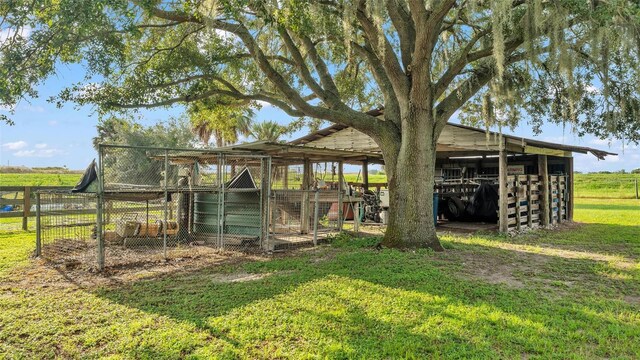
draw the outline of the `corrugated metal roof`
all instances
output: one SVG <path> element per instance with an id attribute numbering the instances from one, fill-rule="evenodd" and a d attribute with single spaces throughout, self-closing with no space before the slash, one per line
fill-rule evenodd
<path id="1" fill-rule="evenodd" d="M 523 152 L 525 146 L 533 146 L 542 148 L 580 153 L 590 153 L 594 155 L 599 159 L 603 159 L 608 155 L 618 155 L 614 153 L 602 150 L 581 146 L 568 145 L 553 143 L 509 135 L 502 134 L 502 137 L 514 143 L 522 144 Z M 292 145 L 304 145 L 349 128 L 348 126 L 340 124 L 334 124 L 330 126 L 289 142 Z M 449 122 L 446 126 L 452 127 L 486 135 L 486 130 L 469 126 Z M 367 113 L 373 116 L 379 116 L 383 115 L 383 109 L 376 109 Z M 499 136 L 499 133 L 491 131 L 489 133 L 490 136 Z"/>

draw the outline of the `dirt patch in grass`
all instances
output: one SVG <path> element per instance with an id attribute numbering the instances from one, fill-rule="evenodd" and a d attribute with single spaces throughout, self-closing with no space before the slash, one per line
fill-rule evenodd
<path id="1" fill-rule="evenodd" d="M 211 281 L 220 283 L 254 281 L 271 274 L 262 274 L 248 273 L 243 271 L 233 272 L 225 272 L 224 268 L 251 262 L 261 262 L 280 258 L 295 257 L 309 253 L 313 262 L 321 262 L 328 261 L 334 257 L 334 251 L 327 247 L 309 248 L 304 248 L 276 254 L 256 253 L 247 253 L 236 251 L 223 251 L 207 247 L 197 247 L 186 254 L 176 255 L 175 253 L 165 260 L 160 253 L 159 255 L 125 263 L 107 264 L 103 272 L 98 272 L 94 265 L 89 265 L 85 262 L 81 263 L 65 261 L 53 262 L 42 258 L 32 259 L 29 265 L 18 269 L 14 269 L 15 276 L 11 276 L 4 280 L 0 280 L 0 288 L 15 286 L 23 288 L 63 288 L 68 287 L 91 288 L 107 286 L 119 286 L 125 284 L 147 279 L 156 279 L 173 276 L 179 273 L 187 274 L 194 273 L 207 269 L 212 269 Z"/>
<path id="2" fill-rule="evenodd" d="M 525 285 L 523 281 L 518 278 L 517 274 L 535 272 L 539 265 L 545 261 L 543 258 L 533 257 L 528 261 L 523 261 L 522 256 L 508 257 L 495 256 L 495 254 L 484 254 L 481 256 L 475 251 L 471 249 L 452 249 L 437 255 L 436 259 L 443 260 L 445 268 L 456 264 L 459 265 L 459 275 L 463 278 L 472 278 L 481 281 L 493 284 L 503 284 L 515 288 L 523 288 Z"/>
<path id="3" fill-rule="evenodd" d="M 18 270 L 21 274 L 13 277 L 13 281 L 3 284 L 29 288 L 54 287 L 75 287 L 88 288 L 113 285 L 120 285 L 147 278 L 158 278 L 182 272 L 188 273 L 206 268 L 221 267 L 251 261 L 264 261 L 270 259 L 270 256 L 226 251 L 202 251 L 191 255 L 165 259 L 152 259 L 115 266 L 107 266 L 103 272 L 99 272 L 94 268 L 81 264 L 77 266 L 71 266 L 67 263 L 54 263 L 41 259 L 35 259 L 28 267 Z M 239 281 L 243 276 L 239 276 L 235 280 Z M 234 280 L 231 276 L 228 281 Z"/>

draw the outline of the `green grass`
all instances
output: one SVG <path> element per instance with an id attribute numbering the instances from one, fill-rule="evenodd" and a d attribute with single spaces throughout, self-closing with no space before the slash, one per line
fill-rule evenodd
<path id="1" fill-rule="evenodd" d="M 634 199 L 636 194 L 635 189 L 635 182 L 636 178 L 640 183 L 640 174 L 575 174 L 575 193 L 576 197 L 587 198 L 611 198 Z M 369 175 L 369 183 L 386 183 L 386 175 L 380 174 Z M 358 174 L 345 174 L 345 179 L 350 182 L 354 181 L 362 182 L 362 176 L 358 178 Z"/>
<path id="2" fill-rule="evenodd" d="M 640 174 L 575 174 L 575 192 L 577 197 L 594 198 L 626 198 L 630 199 L 635 198 L 635 181 L 640 182 Z"/>
<path id="3" fill-rule="evenodd" d="M 35 245 L 33 232 L 21 231 L 4 231 L 0 233 L 0 279 L 6 276 L 9 271 L 19 266 L 28 263 L 29 254 L 33 252 Z"/>
<path id="4" fill-rule="evenodd" d="M 640 174 L 576 174 L 575 185 L 575 193 L 577 197 L 592 198 L 635 198 L 635 179 L 640 180 Z M 80 178 L 82 174 L 64 173 L 59 174 L 43 173 L 34 173 L 14 174 L 0 173 L 0 186 L 74 186 Z M 382 174 L 369 174 L 369 183 L 386 183 L 386 175 Z M 362 175 L 355 173 L 347 173 L 344 178 L 350 182 L 362 182 Z M 290 186 L 300 185 L 301 179 L 296 179 L 292 177 L 289 181 Z"/>
<path id="5" fill-rule="evenodd" d="M 74 186 L 79 181 L 83 174 L 71 173 L 51 174 L 49 173 L 0 173 L 0 186 Z"/>
<path id="6" fill-rule="evenodd" d="M 12 232 L 0 234 L 0 353 L 10 358 L 232 358 L 559 358 L 640 358 L 640 263 L 640 202 L 633 200 L 580 200 L 576 207 L 575 218 L 587 224 L 564 231 L 540 231 L 513 238 L 490 235 L 463 236 L 443 235 L 446 252 L 373 250 L 376 239 L 338 237 L 332 245 L 263 261 L 249 261 L 212 267 L 183 269 L 176 265 L 174 272 L 101 286 L 77 285 L 48 268 L 34 264 L 28 257 L 33 248 L 33 233 Z M 247 281 L 227 281 L 231 277 Z"/>

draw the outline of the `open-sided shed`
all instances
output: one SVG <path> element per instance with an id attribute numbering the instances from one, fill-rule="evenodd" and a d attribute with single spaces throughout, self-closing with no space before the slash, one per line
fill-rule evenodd
<path id="1" fill-rule="evenodd" d="M 587 147 L 558 144 L 491 132 L 481 129 L 448 122 L 438 140 L 437 151 L 435 192 L 440 193 L 441 209 L 449 199 L 455 198 L 461 201 L 470 200 L 479 185 L 484 183 L 496 186 L 499 194 L 499 230 L 503 232 L 548 225 L 573 220 L 573 153 L 592 154 L 600 160 L 613 153 Z M 371 154 L 381 154 L 380 148 L 368 135 L 344 125 L 336 124 L 293 141 L 290 145 L 301 145 L 307 148 L 361 151 Z M 363 180 L 361 186 L 369 189 L 368 172 L 369 159 L 364 159 L 362 163 L 363 169 Z M 380 111 L 372 115 L 382 116 L 384 112 Z M 385 184 L 374 184 L 379 188 Z"/>

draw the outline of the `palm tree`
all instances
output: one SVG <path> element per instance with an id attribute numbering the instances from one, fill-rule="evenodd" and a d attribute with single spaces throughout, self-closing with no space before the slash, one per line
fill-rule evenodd
<path id="1" fill-rule="evenodd" d="M 252 109 L 246 107 L 221 103 L 199 103 L 191 106 L 187 111 L 191 121 L 193 133 L 207 146 L 213 137 L 216 147 L 222 147 L 231 144 L 237 143 L 240 136 L 247 136 L 251 135 L 251 129 L 253 122 L 254 113 Z"/>
<path id="2" fill-rule="evenodd" d="M 261 141 L 278 142 L 281 136 L 288 132 L 288 128 L 279 124 L 274 121 L 269 120 L 258 123 L 254 123 L 251 127 L 250 135 L 257 140 Z"/>

